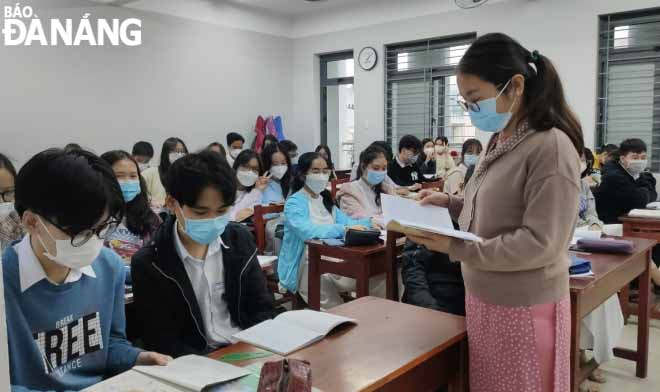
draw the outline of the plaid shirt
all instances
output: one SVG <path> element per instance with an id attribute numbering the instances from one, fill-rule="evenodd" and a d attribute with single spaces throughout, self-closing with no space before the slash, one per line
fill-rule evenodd
<path id="1" fill-rule="evenodd" d="M 21 220 L 17 212 L 13 211 L 10 214 L 4 217 L 0 218 L 0 247 L 3 251 L 7 247 L 14 241 L 21 239 L 24 233 L 21 224 Z"/>

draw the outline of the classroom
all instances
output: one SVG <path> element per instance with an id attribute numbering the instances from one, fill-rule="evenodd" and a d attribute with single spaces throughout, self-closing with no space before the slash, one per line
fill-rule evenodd
<path id="1" fill-rule="evenodd" d="M 660 390 L 660 6 L 657 0 L 26 0 L 0 0 L 0 71 L 4 76 L 0 99 L 0 392 L 155 392 L 226 391 L 635 392 Z"/>

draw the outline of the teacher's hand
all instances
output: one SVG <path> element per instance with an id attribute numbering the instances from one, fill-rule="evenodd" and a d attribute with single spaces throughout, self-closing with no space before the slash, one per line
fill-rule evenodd
<path id="1" fill-rule="evenodd" d="M 427 189 L 421 191 L 418 195 L 419 200 L 421 205 L 433 205 L 446 208 L 449 206 L 449 196 L 443 192 L 439 192 Z"/>
<path id="2" fill-rule="evenodd" d="M 441 253 L 448 254 L 451 244 L 452 238 L 447 236 L 431 233 L 425 233 L 425 236 L 406 235 L 407 239 L 413 242 L 425 246 L 429 250 Z"/>

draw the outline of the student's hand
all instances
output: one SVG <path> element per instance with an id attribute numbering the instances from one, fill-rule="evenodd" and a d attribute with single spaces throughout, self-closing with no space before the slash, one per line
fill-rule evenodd
<path id="1" fill-rule="evenodd" d="M 417 244 L 425 246 L 428 250 L 446 254 L 448 255 L 451 244 L 452 238 L 447 236 L 431 233 L 425 233 L 425 236 L 406 235 L 407 239 Z"/>
<path id="2" fill-rule="evenodd" d="M 137 358 L 135 365 L 138 366 L 164 366 L 174 359 L 167 355 L 162 354 L 155 352 L 145 352 L 140 353 Z"/>
<path id="3" fill-rule="evenodd" d="M 348 229 L 350 229 L 362 231 L 367 231 L 368 229 L 368 228 L 362 225 L 352 225 L 354 226 L 349 226 Z"/>
<path id="4" fill-rule="evenodd" d="M 262 176 L 258 178 L 255 184 L 255 187 L 259 190 L 263 192 L 267 187 L 271 176 L 268 172 L 267 175 Z"/>
<path id="5" fill-rule="evenodd" d="M 425 189 L 420 192 L 418 196 L 421 205 L 433 205 L 441 207 L 448 208 L 449 204 L 449 196 L 442 192 L 437 192 L 429 189 Z"/>
<path id="6" fill-rule="evenodd" d="M 241 222 L 254 214 L 254 210 L 251 208 L 244 208 L 237 213 L 235 217 L 235 221 L 237 222 Z"/>
<path id="7" fill-rule="evenodd" d="M 372 218 L 371 221 L 371 225 L 373 229 L 378 230 L 384 230 L 384 226 L 375 218 Z"/>
<path id="8" fill-rule="evenodd" d="M 589 228 L 590 231 L 600 231 L 602 229 L 600 225 L 596 224 L 592 224 Z"/>
<path id="9" fill-rule="evenodd" d="M 401 196 L 405 196 L 409 194 L 410 192 L 407 188 L 403 187 L 399 188 L 398 187 L 395 191 L 397 195 Z"/>
<path id="10" fill-rule="evenodd" d="M 419 183 L 417 183 L 411 186 L 407 188 L 409 189 L 409 190 L 414 192 L 415 191 L 420 190 L 422 187 L 423 186 Z"/>

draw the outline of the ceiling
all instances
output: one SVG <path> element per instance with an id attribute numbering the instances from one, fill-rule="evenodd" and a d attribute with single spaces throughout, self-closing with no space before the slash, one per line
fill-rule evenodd
<path id="1" fill-rule="evenodd" d="M 249 8 L 256 8 L 279 14 L 295 17 L 334 9 L 342 7 L 368 3 L 375 3 L 380 0 L 322 0 L 314 2 L 308 2 L 304 0 L 211 0 L 218 3 L 227 2 L 232 3 Z"/>

